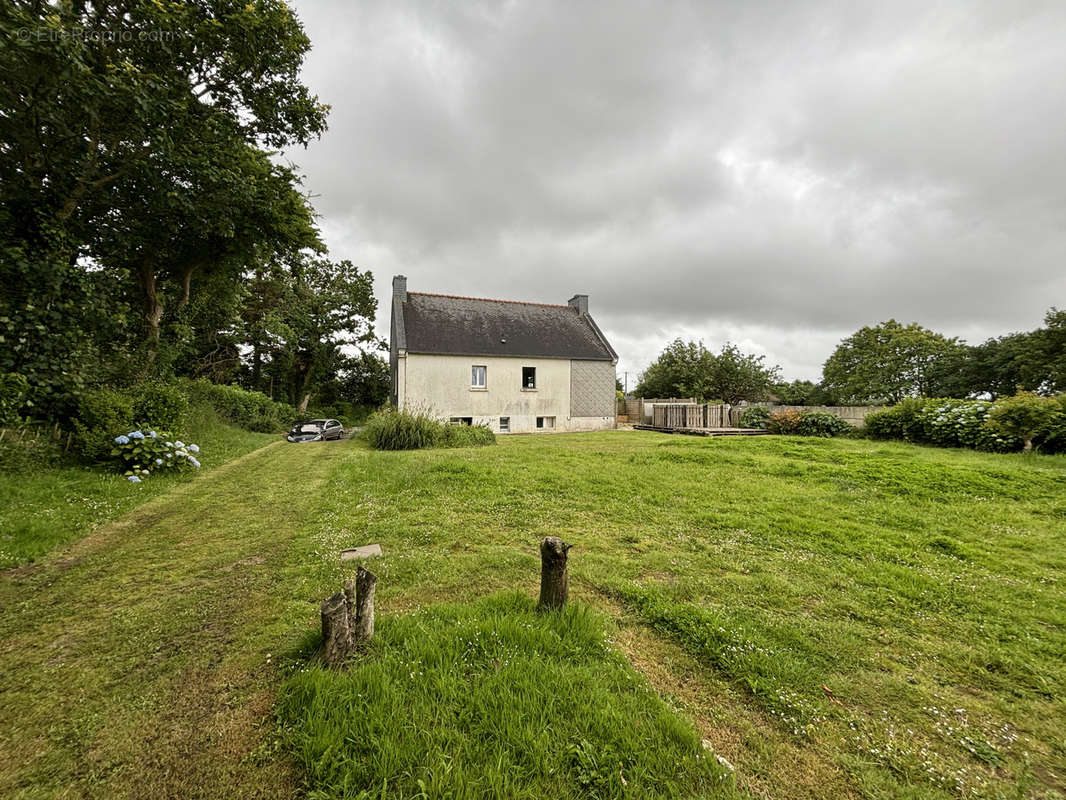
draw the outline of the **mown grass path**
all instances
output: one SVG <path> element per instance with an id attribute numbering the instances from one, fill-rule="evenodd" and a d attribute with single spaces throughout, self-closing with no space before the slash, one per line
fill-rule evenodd
<path id="1" fill-rule="evenodd" d="M 248 756 L 263 741 L 262 726 L 272 704 L 275 669 L 267 656 L 276 644 L 294 588 L 279 591 L 279 582 L 299 580 L 287 567 L 300 526 L 313 509 L 332 466 L 351 449 L 348 443 L 315 448 L 271 444 L 152 500 L 45 563 L 7 572 L 0 577 L 0 797 L 290 797 L 295 787 L 285 759 Z"/>

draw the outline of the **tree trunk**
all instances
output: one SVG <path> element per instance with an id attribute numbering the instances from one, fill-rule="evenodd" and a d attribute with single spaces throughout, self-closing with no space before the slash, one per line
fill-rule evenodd
<path id="1" fill-rule="evenodd" d="M 304 393 L 298 407 L 298 413 L 302 415 L 306 414 L 309 403 L 310 393 Z"/>
<path id="2" fill-rule="evenodd" d="M 1027 438 L 1024 440 L 1023 453 L 1027 453 L 1031 452 L 1033 448 L 1032 440 L 1031 438 Z"/>
<path id="3" fill-rule="evenodd" d="M 567 564 L 568 552 L 572 545 L 565 543 L 559 537 L 549 536 L 541 541 L 540 548 L 542 565 L 540 591 L 538 610 L 559 609 L 565 606 L 568 595 L 568 583 Z"/>
<path id="4" fill-rule="evenodd" d="M 149 361 L 153 361 L 158 351 L 160 336 L 160 325 L 163 314 L 163 305 L 158 295 L 156 277 L 153 265 L 145 258 L 137 272 L 138 282 L 142 290 L 143 310 L 143 316 L 146 328 Z"/>
<path id="5" fill-rule="evenodd" d="M 353 637 L 355 641 L 364 641 L 372 638 L 374 631 L 374 605 L 377 577 L 360 565 L 357 570 L 356 587 L 355 620 Z"/>

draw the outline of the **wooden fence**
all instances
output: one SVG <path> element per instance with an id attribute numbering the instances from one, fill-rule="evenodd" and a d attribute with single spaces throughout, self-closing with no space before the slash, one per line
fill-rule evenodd
<path id="1" fill-rule="evenodd" d="M 0 427 L 0 443 L 18 444 L 24 441 L 31 442 L 38 442 L 42 439 L 65 443 L 64 450 L 69 450 L 72 439 L 72 434 L 60 429 L 58 423 L 51 426 L 43 425 L 37 425 L 14 428 Z"/>
<path id="2" fill-rule="evenodd" d="M 653 405 L 651 424 L 656 427 L 671 428 L 723 428 L 730 427 L 729 415 L 730 410 L 728 405 L 685 403 L 660 404 Z"/>
<path id="3" fill-rule="evenodd" d="M 655 427 L 699 429 L 738 428 L 742 414 L 756 405 L 760 405 L 775 413 L 792 410 L 799 411 L 814 411 L 832 414 L 857 427 L 862 425 L 866 416 L 883 407 L 877 406 L 788 406 L 772 404 L 755 404 L 740 406 L 732 406 L 725 404 L 700 404 L 693 401 L 646 401 L 640 417 L 629 417 L 640 424 L 649 424 Z"/>

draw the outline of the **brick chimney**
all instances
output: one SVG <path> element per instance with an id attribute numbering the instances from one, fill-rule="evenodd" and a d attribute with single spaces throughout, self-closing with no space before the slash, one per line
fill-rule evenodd
<path id="1" fill-rule="evenodd" d="M 589 310 L 588 295 L 580 294 L 576 294 L 568 301 L 568 305 L 576 308 L 581 314 L 588 314 Z"/>
<path id="2" fill-rule="evenodd" d="M 407 285 L 407 280 L 406 276 L 401 275 L 397 275 L 392 278 L 393 298 L 398 299 L 402 302 L 406 302 L 408 298 Z"/>

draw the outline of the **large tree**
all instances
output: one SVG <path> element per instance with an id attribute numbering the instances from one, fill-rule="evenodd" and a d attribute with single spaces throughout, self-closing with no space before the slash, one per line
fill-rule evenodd
<path id="1" fill-rule="evenodd" d="M 763 356 L 744 354 L 734 345 L 727 342 L 716 356 L 700 342 L 685 342 L 676 338 L 643 373 L 634 393 L 642 397 L 694 397 L 700 400 L 716 399 L 732 404 L 745 400 L 762 400 L 768 395 L 771 385 L 777 380 L 779 367 L 766 367 Z"/>
<path id="2" fill-rule="evenodd" d="M 0 70 L 5 78 L 0 84 L 0 282 L 11 289 L 0 298 L 0 325 L 23 334 L 0 341 L 0 364 L 31 379 L 29 396 L 56 413 L 61 396 L 75 391 L 99 340 L 113 343 L 115 332 L 96 311 L 122 307 L 134 292 L 151 341 L 159 311 L 152 299 L 154 277 L 143 269 L 143 257 L 158 231 L 157 256 L 178 257 L 161 249 L 172 245 L 173 217 L 182 198 L 197 207 L 189 222 L 198 223 L 214 211 L 212 235 L 220 232 L 232 215 L 216 193 L 197 205 L 194 187 L 215 177 L 196 169 L 191 152 L 216 169 L 240 146 L 250 149 L 305 143 L 324 129 L 326 110 L 299 81 L 298 72 L 310 44 L 292 10 L 280 0 L 190 0 L 186 2 L 42 2 L 38 0 L 8 0 L 0 5 Z M 127 280 L 117 286 L 108 279 L 124 272 Z"/>
<path id="3" fill-rule="evenodd" d="M 727 342 L 714 358 L 711 396 L 714 396 L 729 404 L 737 404 L 743 400 L 758 401 L 768 398 L 772 385 L 779 379 L 780 368 L 776 366 L 766 366 L 764 356 L 757 356 L 741 352 L 737 346 Z"/>
<path id="4" fill-rule="evenodd" d="M 679 338 L 668 345 L 658 357 L 642 374 L 634 392 L 638 397 L 667 398 L 693 397 L 702 399 L 710 396 L 714 367 L 714 355 L 700 342 L 684 342 Z"/>
<path id="5" fill-rule="evenodd" d="M 929 396 L 942 359 L 955 357 L 963 346 L 957 339 L 949 338 L 914 323 L 905 325 L 891 319 L 878 325 L 865 327 L 843 340 L 823 366 L 823 386 L 841 402 L 864 403 L 878 401 L 897 402 L 910 396 Z"/>
<path id="6" fill-rule="evenodd" d="M 357 268 L 348 261 L 337 262 L 303 252 L 290 260 L 276 262 L 258 270 L 252 278 L 243 313 L 244 344 L 247 352 L 244 380 L 250 387 L 287 400 L 305 412 L 317 387 L 336 382 L 353 367 L 351 351 L 377 347 L 372 324 L 376 310 L 371 273 Z"/>

